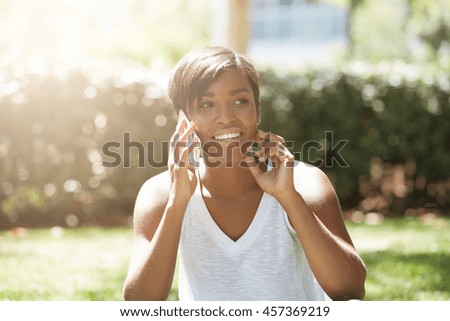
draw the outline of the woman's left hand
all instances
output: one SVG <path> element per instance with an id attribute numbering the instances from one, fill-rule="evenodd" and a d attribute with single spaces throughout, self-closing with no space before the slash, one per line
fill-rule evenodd
<path id="1" fill-rule="evenodd" d="M 259 151 L 249 151 L 244 157 L 244 161 L 255 178 L 258 185 L 267 193 L 278 199 L 284 193 L 294 191 L 293 173 L 294 161 L 294 157 L 286 147 L 284 139 L 282 137 L 269 132 L 258 130 L 256 137 L 256 141 L 259 145 Z M 266 160 L 270 159 L 272 168 L 267 171 Z"/>

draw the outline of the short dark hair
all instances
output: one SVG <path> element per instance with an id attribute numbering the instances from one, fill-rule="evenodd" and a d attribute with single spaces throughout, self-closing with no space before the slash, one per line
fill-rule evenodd
<path id="1" fill-rule="evenodd" d="M 195 99 L 201 97 L 209 85 L 220 71 L 236 69 L 244 74 L 247 78 L 251 86 L 256 104 L 259 104 L 259 87 L 261 83 L 261 78 L 253 65 L 247 57 L 227 48 L 217 46 L 194 49 L 182 58 L 175 67 L 169 82 L 168 89 L 168 93 L 177 113 L 180 109 L 186 111 L 186 108 L 191 105 Z"/>

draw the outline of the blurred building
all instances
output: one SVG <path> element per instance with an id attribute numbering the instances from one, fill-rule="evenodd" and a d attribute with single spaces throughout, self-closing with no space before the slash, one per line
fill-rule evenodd
<path id="1" fill-rule="evenodd" d="M 258 65 L 275 65 L 279 67 L 290 67 L 295 68 L 308 62 L 313 63 L 322 63 L 333 62 L 339 52 L 344 52 L 347 44 L 347 9 L 322 1 L 306 0 L 215 0 L 214 9 L 213 42 L 227 46 L 239 51 L 248 53 Z"/>

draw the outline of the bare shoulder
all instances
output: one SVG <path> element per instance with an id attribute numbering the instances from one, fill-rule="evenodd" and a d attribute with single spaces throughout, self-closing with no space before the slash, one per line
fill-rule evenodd
<path id="1" fill-rule="evenodd" d="M 325 173 L 317 167 L 306 164 L 302 162 L 296 162 L 294 169 L 294 183 L 296 189 L 302 197 L 309 208 L 322 222 L 330 231 L 330 232 L 344 240 L 349 244 L 353 244 L 346 229 L 339 201 L 336 193 L 329 179 Z"/>
<path id="2" fill-rule="evenodd" d="M 151 239 L 158 226 L 167 204 L 170 188 L 170 177 L 168 171 L 165 171 L 148 179 L 142 186 L 138 194 L 135 205 L 133 215 L 133 222 L 135 234 L 140 235 L 144 235 L 146 238 Z"/>
<path id="3" fill-rule="evenodd" d="M 336 193 L 327 175 L 319 168 L 302 162 L 296 161 L 294 169 L 294 181 L 296 190 L 300 193 L 307 203 L 318 205 L 322 204 L 325 202 L 336 199 Z"/>

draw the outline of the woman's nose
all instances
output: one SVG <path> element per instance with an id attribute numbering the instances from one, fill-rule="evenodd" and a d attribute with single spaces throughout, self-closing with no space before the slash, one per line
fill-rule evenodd
<path id="1" fill-rule="evenodd" d="M 231 107 L 224 103 L 222 105 L 221 103 L 218 109 L 217 120 L 217 121 L 225 124 L 230 122 L 234 120 L 234 115 L 233 111 Z"/>

